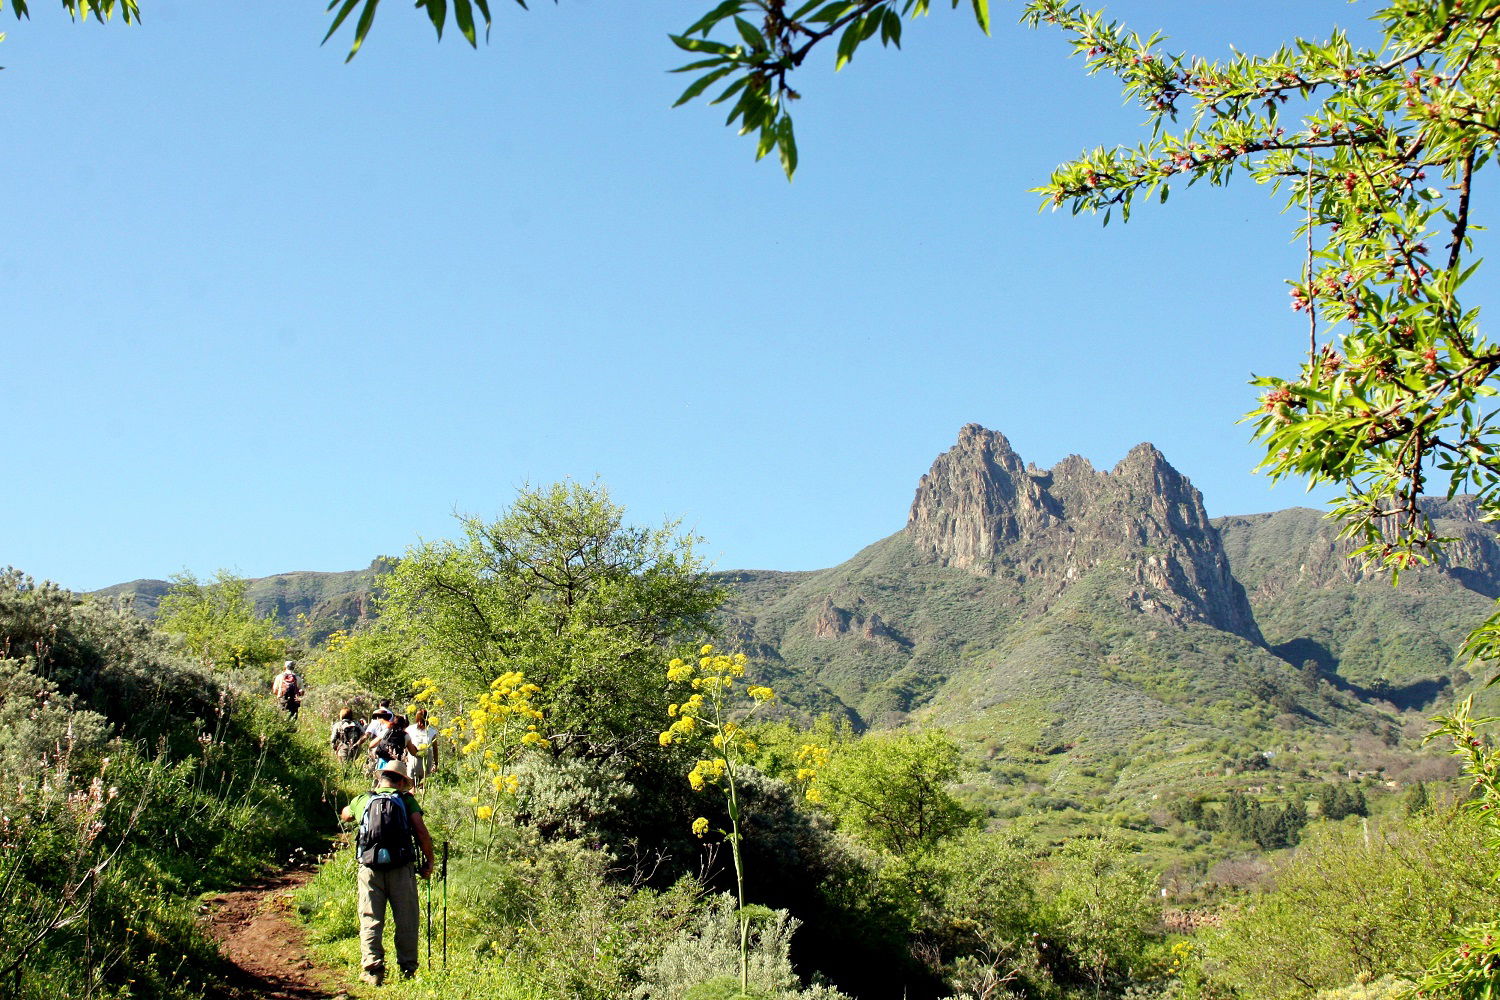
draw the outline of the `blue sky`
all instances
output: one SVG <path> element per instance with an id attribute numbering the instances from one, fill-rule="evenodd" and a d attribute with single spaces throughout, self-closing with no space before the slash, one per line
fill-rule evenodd
<path id="1" fill-rule="evenodd" d="M 174 572 L 344 570 L 453 531 L 452 511 L 497 514 L 521 483 L 599 477 L 639 521 L 681 517 L 719 568 L 809 569 L 834 564 L 901 526 L 918 478 L 970 420 L 1004 432 L 1025 459 L 1046 467 L 1075 452 L 1106 468 L 1149 439 L 1203 491 L 1210 514 L 1246 513 L 1311 502 L 1297 486 L 1269 489 L 1239 416 L 1253 405 L 1249 373 L 1293 371 L 1306 328 L 1286 304 L 1300 255 L 1274 195 L 1250 185 L 1182 192 L 1123 226 L 1039 211 L 1029 188 L 1085 146 L 1137 141 L 1140 116 L 1107 77 L 1088 78 L 1057 33 L 1026 31 L 1001 4 L 990 39 L 961 11 L 940 10 L 908 28 L 902 53 L 868 47 L 835 76 L 829 54 L 804 71 L 797 120 L 803 164 L 793 184 L 723 125 L 720 109 L 669 107 L 686 81 L 663 71 L 684 61 L 665 39 L 709 6 L 708 0 L 563 0 L 525 12 L 500 2 L 490 45 L 437 44 L 420 13 L 387 1 L 366 49 L 348 66 L 318 3 L 143 0 L 144 25 L 72 25 L 50 0 L 37 0 L 32 20 L 1 25 L 0 122 L 7 153 L 0 287 L 12 399 L 11 498 L 0 526 L 0 561 L 81 590 Z M 1217 56 L 1360 22 L 1371 7 L 1327 0 L 1130 2 L 1109 8 L 1137 28 L 1163 27 L 1181 47 Z"/>

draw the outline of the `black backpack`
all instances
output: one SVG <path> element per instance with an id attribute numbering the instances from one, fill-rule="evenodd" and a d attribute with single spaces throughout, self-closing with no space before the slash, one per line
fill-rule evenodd
<path id="1" fill-rule="evenodd" d="M 361 865 L 380 871 L 389 870 L 413 863 L 416 858 L 414 835 L 406 803 L 400 793 L 374 792 L 364 810 L 356 840 L 357 859 Z"/>
<path id="2" fill-rule="evenodd" d="M 356 721 L 342 720 L 337 730 L 336 741 L 339 746 L 345 748 L 352 747 L 359 742 L 362 731 Z"/>
<path id="3" fill-rule="evenodd" d="M 399 761 L 403 759 L 407 749 L 407 735 L 405 729 L 398 731 L 393 729 L 382 739 L 377 752 L 380 758 L 387 761 Z"/>

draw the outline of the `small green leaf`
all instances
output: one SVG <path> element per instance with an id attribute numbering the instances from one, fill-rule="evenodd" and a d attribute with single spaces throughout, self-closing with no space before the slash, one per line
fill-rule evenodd
<path id="1" fill-rule="evenodd" d="M 669 70 L 670 73 L 681 73 L 706 68 L 712 66 L 719 66 L 730 60 L 725 57 L 715 57 L 697 61 Z"/>
<path id="2" fill-rule="evenodd" d="M 441 40 L 442 35 L 445 24 L 447 11 L 447 0 L 426 0 L 423 4 L 427 11 L 429 18 L 434 26 L 438 39 Z"/>
<path id="3" fill-rule="evenodd" d="M 834 0 L 807 18 L 808 21 L 815 23 L 833 23 L 849 11 L 855 4 L 849 0 Z"/>
<path id="4" fill-rule="evenodd" d="M 862 39 L 862 31 L 865 18 L 861 15 L 849 22 L 842 35 L 838 44 L 834 70 L 838 71 L 852 59 L 852 55 Z"/>
<path id="5" fill-rule="evenodd" d="M 706 52 L 727 55 L 736 52 L 735 48 L 722 43 L 706 39 L 692 38 L 685 35 L 668 35 L 669 39 L 680 48 L 694 52 Z"/>
<path id="6" fill-rule="evenodd" d="M 698 96 L 712 84 L 734 70 L 735 66 L 728 66 L 716 70 L 699 78 L 686 88 L 682 94 L 672 106 L 677 107 L 690 101 Z"/>
<path id="7" fill-rule="evenodd" d="M 360 0 L 344 0 L 343 5 L 339 12 L 335 17 L 323 40 L 324 44 L 334 34 Z M 327 8 L 330 12 L 338 4 L 339 0 L 331 0 Z"/>
<path id="8" fill-rule="evenodd" d="M 683 34 L 690 35 L 701 33 L 706 33 L 724 19 L 740 14 L 745 8 L 744 0 L 724 0 L 687 29 Z"/>
<path id="9" fill-rule="evenodd" d="M 380 0 L 364 0 L 364 7 L 355 28 L 354 39 L 350 51 L 346 57 L 346 63 L 353 59 L 361 47 L 371 27 Z"/>
<path id="10" fill-rule="evenodd" d="M 882 41 L 886 44 L 892 44 L 899 49 L 901 44 L 902 24 L 900 17 L 893 9 L 887 8 L 882 17 Z"/>
<path id="11" fill-rule="evenodd" d="M 764 50 L 769 48 L 765 38 L 757 28 L 743 18 L 735 16 L 734 23 L 742 38 L 752 49 Z"/>
<path id="12" fill-rule="evenodd" d="M 749 81 L 748 74 L 738 78 L 716 98 L 709 102 L 711 104 L 720 104 L 732 97 L 747 85 Z M 732 115 L 729 121 L 734 120 Z"/>
<path id="13" fill-rule="evenodd" d="M 798 158 L 792 121 L 789 115 L 783 114 L 777 128 L 777 141 L 780 161 L 787 179 L 791 181 L 797 167 Z"/>
<path id="14" fill-rule="evenodd" d="M 990 20 L 988 0 L 972 0 L 972 7 L 978 24 L 981 29 L 986 35 L 990 35 Z"/>
<path id="15" fill-rule="evenodd" d="M 756 160 L 760 160 L 777 146 L 777 135 L 773 123 L 761 125 L 760 132 L 757 143 Z"/>
<path id="16" fill-rule="evenodd" d="M 469 42 L 472 47 L 478 47 L 472 8 L 470 0 L 454 0 L 454 12 L 455 20 L 462 34 Z"/>

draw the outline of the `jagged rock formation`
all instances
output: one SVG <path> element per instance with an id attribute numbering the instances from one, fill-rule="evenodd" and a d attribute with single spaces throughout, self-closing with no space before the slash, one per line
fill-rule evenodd
<path id="1" fill-rule="evenodd" d="M 886 640 L 902 645 L 911 645 L 908 641 L 881 619 L 879 614 L 872 611 L 866 612 L 863 599 L 856 599 L 853 610 L 837 607 L 831 596 L 826 598 L 813 625 L 814 637 L 826 639 L 852 635 L 869 640 Z"/>
<path id="2" fill-rule="evenodd" d="M 1202 622 L 1258 642 L 1259 634 L 1242 588 L 1232 574 L 1217 532 L 1209 522 L 1199 492 L 1150 444 L 1137 445 L 1111 472 L 1096 471 L 1086 459 L 1072 455 L 1049 471 L 1025 466 L 1003 435 L 971 423 L 962 428 L 956 445 L 938 458 L 919 484 L 904 533 L 925 560 L 984 576 L 1013 575 L 1051 600 L 1091 571 L 1106 565 L 1118 566 L 1133 586 L 1127 599 L 1138 609 L 1180 622 Z"/>

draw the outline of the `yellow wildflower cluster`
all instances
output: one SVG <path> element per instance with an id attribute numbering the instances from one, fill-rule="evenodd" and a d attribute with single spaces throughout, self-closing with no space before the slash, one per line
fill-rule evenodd
<path id="1" fill-rule="evenodd" d="M 674 720 L 659 736 L 660 745 L 667 746 L 691 736 L 704 724 L 714 732 L 713 741 L 715 747 L 723 749 L 736 726 L 720 722 L 725 706 L 725 696 L 732 692 L 738 679 L 744 676 L 747 660 L 744 654 L 718 654 L 712 645 L 703 645 L 696 663 L 676 657 L 667 665 L 666 678 L 670 683 L 691 685 L 692 693 L 682 702 L 668 704 L 667 715 Z M 752 685 L 745 690 L 758 706 L 774 699 L 774 693 L 770 687 Z"/>
<path id="2" fill-rule="evenodd" d="M 672 721 L 657 737 L 662 747 L 706 738 L 716 752 L 714 756 L 698 760 L 686 776 L 694 791 L 700 791 L 711 785 L 722 787 L 729 801 L 732 816 L 737 802 L 735 768 L 759 750 L 742 721 L 774 699 L 773 689 L 762 685 L 748 685 L 743 689 L 750 702 L 748 709 L 734 707 L 731 702 L 737 684 L 742 683 L 748 661 L 746 655 L 717 653 L 712 645 L 702 645 L 695 662 L 676 657 L 667 665 L 666 678 L 670 684 L 686 686 L 684 699 L 667 704 L 667 715 Z M 699 818 L 693 822 L 693 832 L 701 837 L 707 829 L 707 819 Z M 738 722 L 728 718 L 733 711 Z"/>
<path id="3" fill-rule="evenodd" d="M 414 692 L 413 701 L 417 703 L 426 703 L 433 699 L 439 689 L 436 683 L 431 677 L 424 677 L 412 683 L 412 687 Z M 440 698 L 434 704 L 442 704 Z"/>
<path id="4" fill-rule="evenodd" d="M 796 757 L 798 767 L 795 773 L 795 780 L 803 784 L 805 799 L 815 803 L 822 801 L 822 794 L 817 782 L 819 772 L 828 765 L 831 758 L 831 749 L 814 743 L 806 743 L 798 751 Z"/>
<path id="5" fill-rule="evenodd" d="M 706 759 L 700 759 L 689 773 L 688 777 L 690 784 L 695 791 L 700 791 L 709 783 L 715 784 L 726 775 L 728 764 L 724 758 L 719 757 L 710 760 Z"/>
<path id="6" fill-rule="evenodd" d="M 550 745 L 538 729 L 537 723 L 545 716 L 532 704 L 532 696 L 540 691 L 539 686 L 526 682 L 522 671 L 509 671 L 492 681 L 489 690 L 481 694 L 466 716 L 460 715 L 455 718 L 453 727 L 443 729 L 441 735 L 462 744 L 457 750 L 466 756 L 489 746 L 493 730 L 500 729 L 501 741 L 519 726 L 524 725 L 526 730 L 519 738 L 519 743 L 541 747 Z M 494 763 L 492 753 L 486 753 L 486 761 L 497 771 L 500 765 Z"/>
<path id="7" fill-rule="evenodd" d="M 476 821 L 489 822 L 498 818 L 502 797 L 518 795 L 521 779 L 510 770 L 524 747 L 547 748 L 552 745 L 541 730 L 544 714 L 534 703 L 534 697 L 542 690 L 538 685 L 528 682 L 521 671 L 507 671 L 494 679 L 486 690 L 458 712 L 439 733 L 456 751 L 460 781 L 473 783 L 469 787 L 480 792 L 469 799 Z M 437 687 L 429 678 L 423 678 L 414 697 L 419 701 L 431 698 Z"/>

